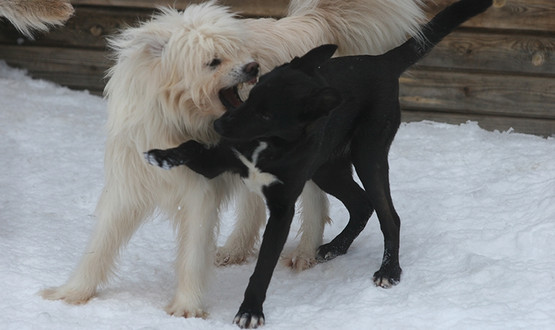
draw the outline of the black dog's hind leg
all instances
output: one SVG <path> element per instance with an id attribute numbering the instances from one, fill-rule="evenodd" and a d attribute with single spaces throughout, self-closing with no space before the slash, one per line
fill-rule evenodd
<path id="1" fill-rule="evenodd" d="M 373 276 L 374 283 L 378 286 L 387 288 L 397 284 L 400 280 L 402 270 L 399 264 L 400 219 L 394 208 L 390 192 L 388 156 L 389 149 L 399 125 L 399 118 L 394 114 L 392 118 L 386 119 L 385 121 L 374 118 L 361 122 L 353 138 L 352 147 L 352 159 L 357 173 L 362 182 L 370 200 L 376 211 L 384 238 L 384 253 L 380 269 Z"/>
<path id="2" fill-rule="evenodd" d="M 177 147 L 163 150 L 157 149 L 150 150 L 144 154 L 147 161 L 152 165 L 156 165 L 165 169 L 170 169 L 176 166 L 185 165 L 194 171 L 210 179 L 215 177 L 227 171 L 238 173 L 242 176 L 248 176 L 248 168 L 239 160 L 231 149 L 226 146 L 215 146 L 210 149 L 195 141 L 191 140 L 181 144 Z"/>
<path id="3" fill-rule="evenodd" d="M 317 171 L 313 177 L 313 181 L 324 191 L 339 199 L 345 206 L 349 212 L 350 218 L 348 223 L 341 233 L 336 236 L 332 241 L 319 247 L 317 253 L 317 260 L 321 262 L 330 260 L 340 255 L 345 254 L 355 239 L 365 227 L 373 211 L 373 208 L 366 193 L 353 179 L 352 166 L 350 161 L 345 160 L 326 164 Z"/>

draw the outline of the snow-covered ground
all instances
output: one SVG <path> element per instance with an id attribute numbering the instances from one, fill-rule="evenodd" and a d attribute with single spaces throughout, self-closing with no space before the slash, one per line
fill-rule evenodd
<path id="1" fill-rule="evenodd" d="M 392 289 L 385 290 L 374 286 L 370 277 L 380 264 L 382 253 L 382 236 L 375 216 L 346 255 L 301 273 L 294 273 L 280 264 L 276 270 L 264 305 L 269 329 L 555 329 L 555 139 L 505 132 L 486 132 L 471 122 L 461 125 L 422 122 L 402 125 L 390 153 L 392 196 L 402 220 L 401 265 L 404 271 L 401 283 Z M 85 306 L 72 306 L 59 302 L 45 301 L 36 294 L 42 288 L 62 284 L 79 260 L 95 220 L 92 214 L 103 183 L 103 153 L 106 106 L 103 98 L 69 90 L 48 82 L 28 78 L 23 71 L 13 69 L 0 62 L 0 311 L 0 329 L 236 329 L 231 323 L 254 265 L 254 258 L 248 264 L 216 269 L 207 296 L 210 316 L 207 320 L 170 317 L 162 310 L 172 296 L 174 279 L 173 264 L 175 244 L 171 225 L 161 216 L 142 226 L 123 252 L 116 277 Z M 344 225 L 348 216 L 337 200 L 331 200 L 334 223 L 325 230 L 325 242 L 334 237 Z M 231 206 L 223 215 L 219 242 L 223 241 L 233 225 L 233 210 Z M 292 250 L 298 240 L 295 234 L 300 224 L 295 221 L 285 252 Z"/>

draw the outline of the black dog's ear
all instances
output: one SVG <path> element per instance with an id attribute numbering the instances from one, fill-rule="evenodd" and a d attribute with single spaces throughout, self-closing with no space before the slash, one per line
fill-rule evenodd
<path id="1" fill-rule="evenodd" d="M 304 110 L 300 118 L 304 121 L 313 121 L 319 118 L 327 115 L 334 109 L 341 104 L 342 100 L 341 94 L 336 89 L 329 87 L 325 87 L 318 90 L 307 98 Z"/>
<path id="2" fill-rule="evenodd" d="M 291 61 L 291 68 L 297 69 L 302 71 L 308 74 L 312 74 L 314 70 L 333 56 L 338 47 L 338 45 L 328 44 L 317 47 L 311 50 L 303 56 L 299 58 L 297 57 Z"/>

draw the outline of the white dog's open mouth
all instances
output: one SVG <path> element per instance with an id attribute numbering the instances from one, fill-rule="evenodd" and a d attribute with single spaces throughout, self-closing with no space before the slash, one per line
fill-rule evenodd
<path id="1" fill-rule="evenodd" d="M 224 106 L 227 110 L 231 110 L 235 109 L 245 102 L 241 97 L 239 91 L 244 88 L 250 89 L 254 85 L 258 82 L 258 78 L 256 77 L 244 82 L 240 83 L 231 87 L 226 88 L 219 90 L 219 96 L 220 100 Z M 244 86 L 249 85 L 251 86 Z"/>

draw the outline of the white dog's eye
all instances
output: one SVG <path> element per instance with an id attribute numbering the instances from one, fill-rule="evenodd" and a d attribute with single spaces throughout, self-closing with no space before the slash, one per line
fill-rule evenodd
<path id="1" fill-rule="evenodd" d="M 221 63 L 221 60 L 217 58 L 213 59 L 208 65 L 209 67 L 214 68 L 218 67 Z"/>

